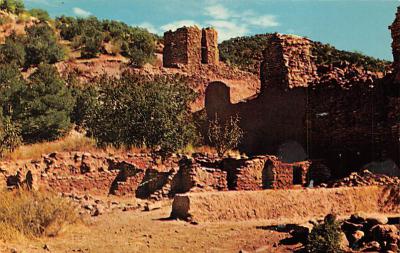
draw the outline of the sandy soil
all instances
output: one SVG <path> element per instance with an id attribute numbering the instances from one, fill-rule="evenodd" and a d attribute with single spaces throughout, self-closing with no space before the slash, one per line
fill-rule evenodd
<path id="1" fill-rule="evenodd" d="M 169 201 L 162 209 L 146 212 L 140 210 L 127 212 L 118 211 L 95 218 L 90 218 L 90 224 L 71 227 L 55 238 L 47 238 L 35 241 L 22 241 L 0 246 L 0 252 L 27 252 L 31 253 L 44 252 L 69 252 L 112 253 L 149 252 L 238 252 L 242 249 L 251 252 L 292 252 L 298 245 L 278 245 L 280 240 L 286 238 L 288 234 L 265 229 L 264 224 L 244 222 L 238 223 L 207 223 L 196 225 L 181 221 L 168 220 L 171 209 L 171 204 Z M 44 250 L 45 244 L 49 250 Z"/>

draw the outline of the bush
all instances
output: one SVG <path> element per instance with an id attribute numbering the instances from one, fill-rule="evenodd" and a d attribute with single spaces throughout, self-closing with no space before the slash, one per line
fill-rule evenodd
<path id="1" fill-rule="evenodd" d="M 55 34 L 51 27 L 45 23 L 40 23 L 40 24 L 32 26 L 26 29 L 27 34 L 26 37 L 25 49 L 26 53 L 26 66 L 37 65 L 43 63 L 47 63 L 52 64 L 58 62 L 64 58 L 64 51 L 62 47 L 57 43 L 57 39 Z"/>
<path id="2" fill-rule="evenodd" d="M 41 21 L 42 22 L 49 21 L 51 20 L 50 16 L 47 11 L 46 11 L 42 9 L 32 9 L 27 12 L 32 16 L 35 17 Z"/>
<path id="3" fill-rule="evenodd" d="M 225 153 L 229 150 L 236 149 L 240 141 L 243 136 L 243 132 L 239 125 L 239 120 L 238 116 L 232 117 L 224 123 L 220 123 L 217 114 L 214 119 L 210 121 L 208 129 L 208 134 L 209 140 L 212 146 L 216 148 L 217 152 L 220 157 L 223 157 Z"/>
<path id="4" fill-rule="evenodd" d="M 25 9 L 24 5 L 23 0 L 3 0 L 1 1 L 0 2 L 0 9 L 6 11 L 10 13 L 17 14 L 17 15 L 23 12 Z"/>
<path id="5" fill-rule="evenodd" d="M 26 52 L 25 51 L 25 46 L 21 37 L 19 37 L 15 34 L 11 34 L 13 35 L 8 36 L 5 41 L 5 44 L 0 47 L 1 62 L 5 64 L 14 63 L 19 66 L 21 67 L 25 65 Z"/>
<path id="6" fill-rule="evenodd" d="M 124 73 L 121 79 L 105 77 L 98 83 L 99 94 L 94 112 L 89 117 L 88 124 L 88 131 L 101 145 L 111 144 L 117 147 L 123 145 L 140 147 L 145 146 L 154 150 L 158 150 L 162 153 L 166 155 L 183 147 L 193 140 L 196 134 L 194 128 L 189 107 L 189 103 L 195 98 L 194 93 L 181 79 L 168 79 L 161 77 L 144 80 L 142 76 Z"/>
<path id="7" fill-rule="evenodd" d="M 55 236 L 62 229 L 64 225 L 77 223 L 79 219 L 75 206 L 66 200 L 48 193 L 36 192 L 27 192 L 21 191 L 9 192 L 10 191 L 0 193 L 0 235 L 4 238 L 15 238 L 17 232 L 28 237 Z"/>
<path id="8" fill-rule="evenodd" d="M 342 252 L 340 243 L 341 243 L 342 236 L 341 232 L 340 225 L 336 220 L 336 217 L 333 215 L 327 215 L 324 220 L 324 223 L 316 225 L 312 230 L 308 238 L 308 241 L 306 247 L 307 251 L 311 253 L 322 253 L 320 252 L 329 253 L 337 253 Z"/>
<path id="9" fill-rule="evenodd" d="M 82 53 L 82 57 L 85 58 L 92 58 L 97 56 L 101 51 L 104 37 L 102 32 L 98 30 L 93 27 L 87 27 L 89 28 L 85 29 L 84 33 L 81 38 L 81 44 L 83 44 Z"/>
<path id="10" fill-rule="evenodd" d="M 4 122 L 0 122 L 0 157 L 1 157 L 7 152 L 13 152 L 17 147 L 21 145 L 22 141 L 21 135 L 21 131 L 19 127 L 11 121 L 10 117 L 6 117 L 3 121 Z"/>
<path id="11" fill-rule="evenodd" d="M 123 50 L 123 55 L 127 56 L 130 60 L 131 65 L 138 67 L 142 67 L 145 63 L 149 63 L 153 61 L 155 56 L 154 56 L 156 45 L 155 37 L 146 30 L 138 28 L 136 28 L 131 31 L 129 38 L 129 41 L 124 45 Z"/>

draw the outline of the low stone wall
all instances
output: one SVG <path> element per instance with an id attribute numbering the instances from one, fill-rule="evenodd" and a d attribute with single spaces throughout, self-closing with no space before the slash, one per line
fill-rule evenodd
<path id="1" fill-rule="evenodd" d="M 175 196 L 173 203 L 171 216 L 175 218 L 187 219 L 198 222 L 241 221 L 255 220 L 270 221 L 272 220 L 276 222 L 283 221 L 295 223 L 314 218 L 321 218 L 330 213 L 341 215 L 348 215 L 359 212 L 372 213 L 386 212 L 387 213 L 400 213 L 400 207 L 399 203 L 400 195 L 400 189 L 389 186 L 370 186 L 366 187 L 343 188 L 321 189 L 281 190 L 226 192 L 189 193 Z"/>

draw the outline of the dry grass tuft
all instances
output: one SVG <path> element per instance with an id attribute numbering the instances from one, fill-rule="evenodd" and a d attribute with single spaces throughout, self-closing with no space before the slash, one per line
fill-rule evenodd
<path id="1" fill-rule="evenodd" d="M 63 229 L 65 225 L 73 224 L 77 223 L 80 219 L 75 206 L 69 201 L 50 193 L 38 192 L 16 191 L 5 191 L 0 193 L 0 238 L 7 240 L 15 239 L 21 236 L 25 236 L 31 238 L 45 236 L 55 236 Z"/>
<path id="2" fill-rule="evenodd" d="M 34 159 L 38 159 L 44 154 L 48 154 L 52 152 L 59 152 L 82 151 L 89 151 L 96 150 L 96 141 L 76 132 L 74 132 L 69 135 L 61 139 L 55 141 L 49 142 L 38 143 L 29 145 L 24 145 L 16 149 L 14 152 L 6 154 L 4 158 L 7 160 L 17 160 Z"/>

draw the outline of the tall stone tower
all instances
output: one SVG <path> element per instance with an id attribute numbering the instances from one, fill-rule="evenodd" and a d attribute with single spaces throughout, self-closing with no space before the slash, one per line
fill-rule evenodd
<path id="1" fill-rule="evenodd" d="M 213 65 L 217 65 L 219 61 L 218 40 L 218 36 L 217 31 L 211 28 L 202 29 L 202 30 L 196 27 L 183 27 L 176 30 L 175 32 L 171 31 L 165 32 L 164 37 L 163 66 L 166 67 L 178 67 L 182 65 L 194 67 L 199 66 L 202 64 Z"/>

